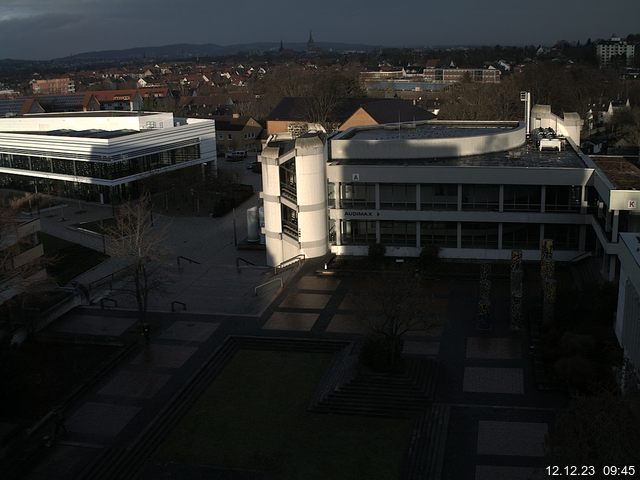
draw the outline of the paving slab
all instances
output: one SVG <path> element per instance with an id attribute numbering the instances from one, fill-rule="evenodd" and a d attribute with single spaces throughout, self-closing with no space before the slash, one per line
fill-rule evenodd
<path id="1" fill-rule="evenodd" d="M 171 377 L 170 375 L 141 372 L 121 371 L 114 376 L 98 393 L 100 394 L 126 397 L 133 398 L 151 398 L 162 388 Z"/>
<path id="2" fill-rule="evenodd" d="M 298 289 L 316 290 L 329 291 L 335 291 L 340 283 L 339 279 L 328 277 L 304 276 L 298 281 L 297 286 Z"/>
<path id="3" fill-rule="evenodd" d="M 159 339 L 195 342 L 204 342 L 216 331 L 219 326 L 219 323 L 213 323 L 197 321 L 176 321 L 169 326 L 160 336 Z"/>
<path id="4" fill-rule="evenodd" d="M 519 394 L 524 394 L 524 389 L 523 368 L 518 368 L 468 367 L 464 369 L 463 392 L 484 393 Z"/>
<path id="5" fill-rule="evenodd" d="M 275 330 L 285 330 L 306 331 L 310 331 L 317 320 L 319 315 L 318 314 L 304 313 L 278 312 L 274 312 L 264 325 L 262 329 Z"/>
<path id="6" fill-rule="evenodd" d="M 494 421 L 478 421 L 477 455 L 523 456 L 540 457 L 544 456 L 544 446 L 545 436 L 548 431 L 548 423 L 516 422 Z"/>
<path id="7" fill-rule="evenodd" d="M 437 356 L 439 352 L 440 346 L 440 342 L 433 342 L 427 341 L 423 342 L 419 341 L 404 341 L 403 345 L 403 349 L 402 353 L 410 355 L 431 356 Z"/>
<path id="8" fill-rule="evenodd" d="M 490 465 L 477 465 L 476 468 L 475 480 L 532 480 L 545 478 L 541 469 L 530 467 L 498 466 Z"/>
<path id="9" fill-rule="evenodd" d="M 522 359 L 522 352 L 521 342 L 519 339 L 511 338 L 474 337 L 468 337 L 467 343 L 466 357 L 474 359 L 486 359 L 505 360 Z"/>
<path id="10" fill-rule="evenodd" d="M 91 434 L 112 437 L 117 435 L 140 410 L 139 407 L 102 403 L 92 402 L 87 402 L 79 408 L 69 420 L 67 427 L 68 431 L 84 434 Z"/>
<path id="11" fill-rule="evenodd" d="M 314 294 L 293 292 L 288 295 L 280 305 L 280 307 L 310 309 L 323 309 L 331 298 L 331 295 L 323 294 Z"/>
<path id="12" fill-rule="evenodd" d="M 74 314 L 64 317 L 46 330 L 54 332 L 74 334 L 91 335 L 108 336 L 117 337 L 121 335 L 137 322 L 137 319 L 133 318 L 79 314 Z"/>
<path id="13" fill-rule="evenodd" d="M 334 333 L 363 334 L 367 332 L 367 328 L 355 315 L 345 314 L 335 314 L 327 327 L 326 332 Z"/>
<path id="14" fill-rule="evenodd" d="M 146 346 L 144 350 L 131 361 L 132 365 L 146 366 L 152 368 L 156 367 L 163 368 L 180 368 L 192 355 L 198 349 L 194 347 L 157 344 L 151 344 Z"/>
<path id="15" fill-rule="evenodd" d="M 94 458 L 100 453 L 100 449 L 90 447 L 71 445 L 65 445 L 57 444 L 51 449 L 46 462 L 37 465 L 35 469 L 28 473 L 27 480 L 41 480 L 68 479 L 79 478 L 80 471 Z"/>

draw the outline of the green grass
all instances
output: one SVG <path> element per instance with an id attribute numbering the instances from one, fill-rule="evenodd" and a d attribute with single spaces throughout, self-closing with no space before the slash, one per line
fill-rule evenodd
<path id="1" fill-rule="evenodd" d="M 78 244 L 72 243 L 54 236 L 39 231 L 39 237 L 44 247 L 45 257 L 52 263 L 46 267 L 48 272 L 60 285 L 65 285 L 74 278 L 104 261 L 109 257 L 104 254 Z"/>
<path id="2" fill-rule="evenodd" d="M 352 416 L 313 414 L 306 410 L 315 387 L 331 362 L 332 355 L 317 353 L 283 352 L 240 350 L 169 436 L 156 454 L 156 461 L 216 465 L 224 467 L 268 471 L 273 479 L 337 480 L 344 479 L 386 480 L 399 477 L 402 460 L 409 440 L 411 425 L 409 420 L 385 419 Z"/>

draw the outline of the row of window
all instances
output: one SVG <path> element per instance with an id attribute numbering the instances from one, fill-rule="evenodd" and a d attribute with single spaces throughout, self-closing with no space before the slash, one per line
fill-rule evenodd
<path id="1" fill-rule="evenodd" d="M 42 172 L 55 173 L 83 177 L 106 179 L 117 179 L 193 160 L 200 159 L 200 145 L 194 145 L 115 162 L 91 162 L 9 154 L 0 154 L 0 167 Z"/>
<path id="2" fill-rule="evenodd" d="M 417 210 L 418 190 L 419 189 L 420 210 L 458 210 L 458 184 L 379 184 L 379 209 Z M 329 208 L 376 209 L 376 184 L 358 183 L 341 183 L 337 192 L 335 184 L 329 183 L 328 188 Z M 522 185 L 505 185 L 503 193 L 503 211 L 523 211 L 540 212 L 542 204 L 542 186 Z M 463 184 L 460 201 L 462 210 L 491 211 L 500 211 L 500 185 L 471 185 Z M 545 190 L 545 212 L 580 212 L 582 186 L 547 186 Z"/>
<path id="3" fill-rule="evenodd" d="M 458 222 L 418 222 L 396 221 L 379 221 L 380 241 L 383 245 L 416 247 L 417 237 L 419 233 L 421 246 L 435 246 L 445 248 L 457 248 Z M 467 248 L 498 249 L 499 227 L 498 223 L 474 222 L 461 222 L 461 247 Z M 502 249 L 538 249 L 540 245 L 540 224 L 502 223 Z M 340 222 L 342 245 L 368 245 L 377 241 L 376 228 L 376 221 L 354 220 Z M 544 224 L 544 238 L 554 240 L 554 248 L 561 250 L 579 250 L 579 225 L 553 224 Z"/>

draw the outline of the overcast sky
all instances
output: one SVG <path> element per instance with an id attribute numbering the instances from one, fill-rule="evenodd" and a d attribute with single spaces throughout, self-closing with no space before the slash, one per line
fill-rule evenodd
<path id="1" fill-rule="evenodd" d="M 406 46 L 456 44 L 495 45 L 551 44 L 560 39 L 581 40 L 640 32 L 640 0 L 322 0 L 318 2 L 297 0 L 0 0 L 0 58 L 47 59 L 89 51 L 185 43 L 213 43 L 224 45 L 262 41 L 305 42 L 311 29 L 316 41 L 332 41 L 394 46 Z"/>

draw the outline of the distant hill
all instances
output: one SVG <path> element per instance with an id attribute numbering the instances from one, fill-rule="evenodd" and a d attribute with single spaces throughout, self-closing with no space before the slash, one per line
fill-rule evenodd
<path id="1" fill-rule="evenodd" d="M 280 46 L 279 42 L 258 42 L 256 43 L 239 44 L 224 46 L 213 44 L 178 44 L 162 46 L 139 47 L 127 49 L 86 52 L 70 56 L 54 59 L 54 62 L 74 63 L 124 60 L 149 59 L 168 59 L 223 56 L 244 53 L 259 53 L 269 51 L 277 51 Z M 380 48 L 376 46 L 357 44 L 322 42 L 317 42 L 316 46 L 326 51 L 368 51 Z M 301 51 L 306 50 L 306 43 L 291 43 L 283 45 L 286 49 Z"/>

